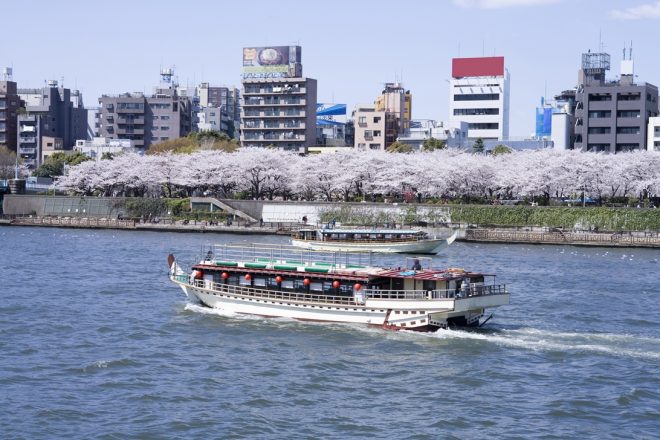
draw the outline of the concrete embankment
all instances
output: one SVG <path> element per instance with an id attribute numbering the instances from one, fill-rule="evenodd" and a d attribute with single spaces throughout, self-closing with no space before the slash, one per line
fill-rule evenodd
<path id="1" fill-rule="evenodd" d="M 168 232 L 192 232 L 215 233 L 256 234 L 288 234 L 288 231 L 269 226 L 240 226 L 210 225 L 206 222 L 189 223 L 185 224 L 181 222 L 173 223 L 169 222 L 157 223 L 141 223 L 131 220 L 96 218 L 54 217 L 19 217 L 12 219 L 0 219 L 0 225 L 29 226 L 63 227 L 70 228 L 107 229 L 134 230 Z"/>
<path id="2" fill-rule="evenodd" d="M 457 241 L 468 242 L 511 243 L 569 245 L 587 246 L 660 248 L 660 233 L 629 232 L 611 232 L 605 233 L 583 232 L 568 232 L 545 230 L 510 230 L 491 228 L 476 229 L 463 227 L 458 229 Z M 20 217 L 13 219 L 0 219 L 0 225 L 65 227 L 72 228 L 114 229 L 167 232 L 229 233 L 246 235 L 257 234 L 288 235 L 291 229 L 271 225 L 257 226 L 246 225 L 242 226 L 210 225 L 206 222 L 187 223 L 177 222 L 149 223 L 140 223 L 132 220 L 87 218 L 27 217 Z M 420 228 L 426 230 L 432 235 L 446 235 L 447 228 Z"/>
<path id="3" fill-rule="evenodd" d="M 468 229 L 463 231 L 459 240 L 470 242 L 513 243 L 542 244 L 617 247 L 635 247 L 660 248 L 660 234 L 656 233 L 632 232 L 611 232 L 605 233 L 583 232 L 541 231 L 508 230 L 498 229 Z"/>

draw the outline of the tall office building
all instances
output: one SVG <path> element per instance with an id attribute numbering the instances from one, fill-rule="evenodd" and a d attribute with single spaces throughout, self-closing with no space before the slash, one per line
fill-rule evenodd
<path id="1" fill-rule="evenodd" d="M 316 79 L 302 77 L 301 46 L 274 46 L 272 47 L 251 47 L 243 49 L 243 100 L 241 112 L 241 145 L 263 147 L 272 145 L 279 148 L 301 152 L 306 152 L 307 147 L 312 146 L 316 143 L 316 126 L 317 84 Z"/>
<path id="2" fill-rule="evenodd" d="M 582 64 L 578 77 L 578 87 L 576 95 L 575 122 L 575 141 L 574 146 L 576 150 L 612 153 L 646 149 L 649 119 L 658 115 L 658 88 L 652 84 L 635 82 L 633 61 L 629 55 L 626 60 L 625 51 L 621 66 L 620 79 L 616 81 L 606 81 L 605 74 L 610 68 L 610 55 L 606 53 L 582 53 Z"/>
<path id="3" fill-rule="evenodd" d="M 16 82 L 12 81 L 12 69 L 8 67 L 3 69 L 3 76 L 0 82 L 0 145 L 6 145 L 11 151 L 16 151 L 17 147 L 17 120 L 18 110 L 20 106 L 20 99 L 17 93 L 17 86 Z"/>
<path id="4" fill-rule="evenodd" d="M 126 139 L 131 140 L 136 148 L 143 151 L 147 149 L 153 144 L 186 136 L 191 130 L 192 126 L 191 99 L 187 96 L 180 96 L 177 92 L 177 83 L 173 80 L 174 72 L 168 68 L 161 71 L 161 83 L 155 89 L 151 96 L 146 96 L 142 93 L 126 93 L 114 96 L 104 95 L 100 98 L 99 136 L 111 139 Z"/>
<path id="5" fill-rule="evenodd" d="M 23 158 L 26 165 L 31 168 L 37 167 L 50 155 L 59 151 L 72 151 L 77 139 L 85 139 L 87 134 L 87 112 L 84 107 L 80 91 L 65 88 L 54 80 L 48 80 L 46 87 L 35 89 L 18 89 L 17 93 L 25 105 L 26 113 L 18 116 L 18 122 L 17 153 Z"/>
<path id="6" fill-rule="evenodd" d="M 450 121 L 455 122 L 463 121 L 468 123 L 468 135 L 470 139 L 486 139 L 501 140 L 509 137 L 509 73 L 504 64 L 504 57 L 479 57 L 477 58 L 453 58 L 452 63 L 452 77 L 450 81 L 450 101 L 449 105 L 450 115 Z"/>

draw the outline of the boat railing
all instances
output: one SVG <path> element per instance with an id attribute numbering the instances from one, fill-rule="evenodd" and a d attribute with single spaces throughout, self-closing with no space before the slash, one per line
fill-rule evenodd
<path id="1" fill-rule="evenodd" d="M 462 298 L 504 294 L 508 293 L 505 284 L 499 285 L 470 285 L 469 287 L 457 289 L 435 290 L 386 290 L 366 289 L 365 294 L 368 299 L 384 299 L 407 300 L 437 299 L 456 298 Z"/>
<path id="2" fill-rule="evenodd" d="M 353 296 L 335 296 L 320 294 L 279 291 L 242 286 L 231 285 L 213 282 L 209 280 L 199 280 L 194 280 L 193 287 L 201 288 L 224 294 L 237 295 L 259 299 L 265 299 L 281 301 L 288 301 L 342 305 L 350 305 L 355 306 L 356 302 Z M 178 280 L 187 283 L 188 281 L 177 278 Z"/>
<path id="3" fill-rule="evenodd" d="M 321 263 L 337 267 L 344 266 L 373 266 L 373 253 L 360 253 L 337 251 L 321 251 L 305 249 L 289 245 L 247 244 L 229 244 L 213 245 L 204 258 L 207 260 L 267 262 L 288 264 L 309 265 Z"/>

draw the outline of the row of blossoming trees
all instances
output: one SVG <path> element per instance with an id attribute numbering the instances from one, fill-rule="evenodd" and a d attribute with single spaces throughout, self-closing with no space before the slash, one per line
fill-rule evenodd
<path id="1" fill-rule="evenodd" d="M 274 149 L 241 148 L 235 152 L 200 151 L 190 154 L 120 155 L 112 160 L 89 161 L 73 167 L 57 183 L 57 188 L 74 194 L 113 196 L 179 197 L 203 193 L 224 197 L 244 196 L 257 199 L 278 197 L 311 200 L 351 200 L 396 194 L 411 189 L 426 197 L 445 198 L 519 199 L 524 198 L 578 197 L 583 195 L 599 200 L 615 197 L 656 197 L 660 195 L 660 152 L 635 152 L 612 155 L 546 150 L 516 152 L 494 156 L 451 150 L 405 154 L 351 151 L 332 154 L 302 156 Z"/>

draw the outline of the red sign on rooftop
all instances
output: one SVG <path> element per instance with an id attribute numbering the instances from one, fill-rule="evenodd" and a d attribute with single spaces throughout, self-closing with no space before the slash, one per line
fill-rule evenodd
<path id="1" fill-rule="evenodd" d="M 504 57 L 479 57 L 477 58 L 456 58 L 452 59 L 452 78 L 491 76 L 504 76 Z"/>

